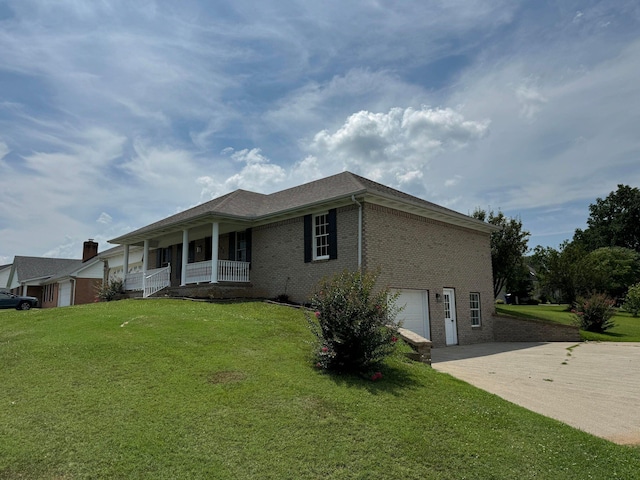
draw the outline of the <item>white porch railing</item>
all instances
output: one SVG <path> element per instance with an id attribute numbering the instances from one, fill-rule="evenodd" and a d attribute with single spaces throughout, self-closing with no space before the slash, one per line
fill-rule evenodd
<path id="1" fill-rule="evenodd" d="M 143 288 L 143 272 L 136 272 L 134 273 L 129 273 L 126 275 L 125 288 L 126 290 L 135 291 L 141 291 Z"/>
<path id="2" fill-rule="evenodd" d="M 143 297 L 147 297 L 170 285 L 170 266 L 149 270 L 146 276 L 141 272 L 130 273 L 126 275 L 125 289 L 128 291 L 143 291 Z"/>
<path id="3" fill-rule="evenodd" d="M 249 270 L 250 262 L 244 262 L 224 260 L 218 260 L 218 281 L 239 282 L 249 282 Z"/>
<path id="4" fill-rule="evenodd" d="M 199 262 L 187 264 L 186 273 L 186 284 L 192 283 L 209 282 L 211 281 L 211 261 L 207 261 L 203 262 Z"/>
<path id="5" fill-rule="evenodd" d="M 241 262 L 225 260 L 218 260 L 218 281 L 239 282 L 249 282 L 249 262 Z M 192 283 L 211 282 L 211 261 L 205 261 L 188 264 L 186 272 L 186 284 Z"/>
<path id="6" fill-rule="evenodd" d="M 143 297 L 148 297 L 170 285 L 170 274 L 171 270 L 169 266 L 159 269 L 149 271 L 145 279 L 144 286 L 144 290 Z"/>
<path id="7" fill-rule="evenodd" d="M 170 266 L 162 268 L 149 270 L 145 278 L 142 272 L 129 273 L 126 277 L 125 289 L 128 291 L 144 291 L 143 296 L 147 297 L 170 285 Z M 241 283 L 250 281 L 249 268 L 250 263 L 225 260 L 218 260 L 218 281 L 236 282 Z M 211 261 L 188 263 L 186 271 L 186 284 L 201 283 L 207 283 L 211 281 Z"/>

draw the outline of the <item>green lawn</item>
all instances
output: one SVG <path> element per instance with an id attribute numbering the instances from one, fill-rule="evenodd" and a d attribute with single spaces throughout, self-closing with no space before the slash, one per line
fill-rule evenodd
<path id="1" fill-rule="evenodd" d="M 534 479 L 635 478 L 640 470 L 640 450 L 607 442 L 516 406 L 444 374 L 398 356 L 389 360 L 379 381 L 327 375 L 313 368 L 310 356 L 310 335 L 301 311 L 264 303 L 216 304 L 169 300 L 125 301 L 46 310 L 0 311 L 0 479 L 164 478 L 295 479 L 463 479 Z"/>
<path id="2" fill-rule="evenodd" d="M 573 324 L 573 317 L 568 308 L 568 305 L 542 305 L 496 305 L 496 311 L 499 313 L 526 318 L 542 319 L 564 324 Z M 602 334 L 594 333 L 581 330 L 580 332 L 584 340 L 597 341 L 640 342 L 640 317 L 634 318 L 627 312 L 618 310 L 613 319 L 616 325 L 615 327 Z"/>

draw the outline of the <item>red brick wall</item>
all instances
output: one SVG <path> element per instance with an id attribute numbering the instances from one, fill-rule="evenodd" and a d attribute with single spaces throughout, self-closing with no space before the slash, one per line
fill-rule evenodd
<path id="1" fill-rule="evenodd" d="M 74 301 L 76 305 L 91 303 L 95 303 L 97 290 L 102 284 L 102 279 L 89 279 L 79 278 L 76 279 L 75 292 L 75 297 Z"/>
<path id="2" fill-rule="evenodd" d="M 41 303 L 41 307 L 44 308 L 49 308 L 56 307 L 57 305 L 59 289 L 59 286 L 56 282 L 55 284 L 51 284 L 51 288 L 53 289 L 51 300 L 47 301 L 45 297 Z M 43 290 L 46 289 L 46 287 L 45 286 Z M 43 291 L 43 297 L 45 296 Z"/>

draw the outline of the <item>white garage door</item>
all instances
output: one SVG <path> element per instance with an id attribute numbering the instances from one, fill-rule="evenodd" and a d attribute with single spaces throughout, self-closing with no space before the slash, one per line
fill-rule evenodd
<path id="1" fill-rule="evenodd" d="M 425 290 L 415 290 L 404 289 L 395 291 L 400 294 L 395 305 L 405 308 L 400 313 L 397 318 L 403 322 L 403 327 L 416 333 L 427 339 L 430 339 L 429 313 L 428 302 L 428 292 Z"/>
<path id="2" fill-rule="evenodd" d="M 58 306 L 60 307 L 67 306 L 71 305 L 71 301 L 72 285 L 71 281 L 67 281 L 59 284 L 59 291 Z"/>

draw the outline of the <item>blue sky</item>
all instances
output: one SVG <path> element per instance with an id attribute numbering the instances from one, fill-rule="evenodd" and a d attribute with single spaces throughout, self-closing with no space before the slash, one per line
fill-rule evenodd
<path id="1" fill-rule="evenodd" d="M 556 246 L 586 224 L 589 204 L 615 190 L 618 183 L 640 186 L 640 4 L 636 1 L 494 1 L 452 0 L 317 2 L 287 0 L 233 1 L 0 0 L 0 266 L 18 255 L 79 258 L 83 240 L 96 238 L 102 250 L 110 247 L 106 240 L 237 188 L 267 193 L 347 170 L 467 214 L 477 207 L 499 209 L 511 216 L 519 216 L 532 235 L 529 243 Z"/>

